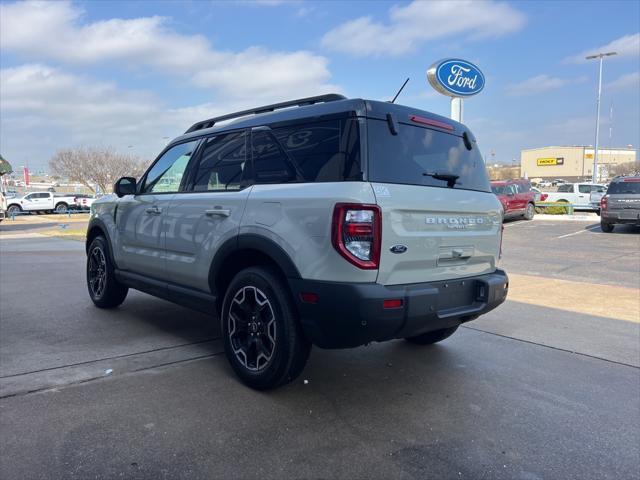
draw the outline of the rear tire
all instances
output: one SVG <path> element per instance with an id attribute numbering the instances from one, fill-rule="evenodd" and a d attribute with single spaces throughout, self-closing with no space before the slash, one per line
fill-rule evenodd
<path id="1" fill-rule="evenodd" d="M 10 216 L 15 212 L 16 215 L 22 212 L 22 208 L 18 205 L 10 205 L 7 210 L 7 215 Z"/>
<path id="2" fill-rule="evenodd" d="M 122 304 L 126 297 L 128 292 L 128 288 L 117 281 L 115 277 L 114 266 L 110 259 L 107 241 L 103 236 L 97 236 L 92 242 L 87 253 L 87 263 L 86 267 L 87 285 L 90 297 L 93 302 L 97 307 L 107 309 L 114 308 Z"/>
<path id="3" fill-rule="evenodd" d="M 601 230 L 604 232 L 609 233 L 613 232 L 614 228 L 614 224 L 603 222 L 605 221 L 601 221 Z"/>
<path id="4" fill-rule="evenodd" d="M 274 270 L 267 267 L 252 267 L 241 271 L 234 277 L 225 294 L 221 315 L 222 329 L 226 356 L 235 373 L 247 386 L 259 390 L 272 389 L 294 380 L 303 370 L 309 356 L 311 345 L 303 334 L 295 307 L 288 289 Z"/>
<path id="5" fill-rule="evenodd" d="M 61 214 L 67 213 L 68 209 L 68 205 L 62 201 L 55 206 L 55 212 Z"/>
<path id="6" fill-rule="evenodd" d="M 411 337 L 404 339 L 411 343 L 419 345 L 428 345 L 436 343 L 446 339 L 456 332 L 458 326 L 437 330 L 429 332 L 419 335 Z"/>
<path id="7" fill-rule="evenodd" d="M 524 219 L 527 220 L 531 220 L 534 218 L 535 212 L 535 207 L 532 203 L 528 203 L 524 214 Z"/>

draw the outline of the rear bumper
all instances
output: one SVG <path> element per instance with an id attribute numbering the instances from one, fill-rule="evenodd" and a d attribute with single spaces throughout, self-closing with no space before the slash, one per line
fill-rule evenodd
<path id="1" fill-rule="evenodd" d="M 384 341 L 396 338 L 404 338 L 435 330 L 459 325 L 493 309 L 505 301 L 508 290 L 508 277 L 504 271 L 497 269 L 494 273 L 450 281 L 388 286 L 372 283 L 351 283 L 325 282 L 297 279 L 289 279 L 305 334 L 316 345 L 322 348 L 347 348 L 365 344 L 374 341 Z M 402 307 L 384 309 L 383 302 L 391 299 L 402 299 Z M 317 294 L 317 303 L 304 303 L 301 298 L 301 293 Z"/>
<path id="2" fill-rule="evenodd" d="M 628 224 L 633 224 L 640 225 L 640 209 L 625 209 L 623 210 L 601 210 L 600 214 L 601 216 L 601 221 L 609 223 Z"/>

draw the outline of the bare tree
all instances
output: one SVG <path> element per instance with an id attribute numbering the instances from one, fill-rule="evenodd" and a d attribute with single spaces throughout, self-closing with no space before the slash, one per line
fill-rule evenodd
<path id="1" fill-rule="evenodd" d="M 103 148 L 81 147 L 80 148 L 66 149 L 59 150 L 49 161 L 49 166 L 55 174 L 69 178 L 69 180 L 81 183 L 95 193 L 96 184 L 103 192 L 110 192 L 115 181 L 122 176 L 128 176 L 139 177 L 144 171 L 146 163 L 137 157 L 116 152 L 112 147 Z"/>
<path id="2" fill-rule="evenodd" d="M 621 175 L 631 175 L 640 174 L 640 161 L 632 161 L 615 165 L 610 168 L 610 173 L 612 176 Z"/>

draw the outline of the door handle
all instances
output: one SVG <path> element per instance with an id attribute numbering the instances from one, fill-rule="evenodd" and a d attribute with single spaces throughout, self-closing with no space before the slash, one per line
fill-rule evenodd
<path id="1" fill-rule="evenodd" d="M 162 213 L 162 211 L 159 207 L 155 206 L 148 208 L 145 210 L 147 214 L 158 215 Z"/>
<path id="2" fill-rule="evenodd" d="M 205 210 L 205 212 L 206 216 L 210 217 L 217 216 L 225 217 L 229 217 L 231 213 L 231 209 L 225 209 L 217 207 L 213 209 L 211 209 Z"/>

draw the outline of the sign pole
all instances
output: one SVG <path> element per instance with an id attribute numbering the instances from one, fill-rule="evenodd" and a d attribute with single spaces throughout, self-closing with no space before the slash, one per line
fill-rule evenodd
<path id="1" fill-rule="evenodd" d="M 459 97 L 451 97 L 451 113 L 450 117 L 454 120 L 461 123 L 463 122 L 463 99 Z"/>

